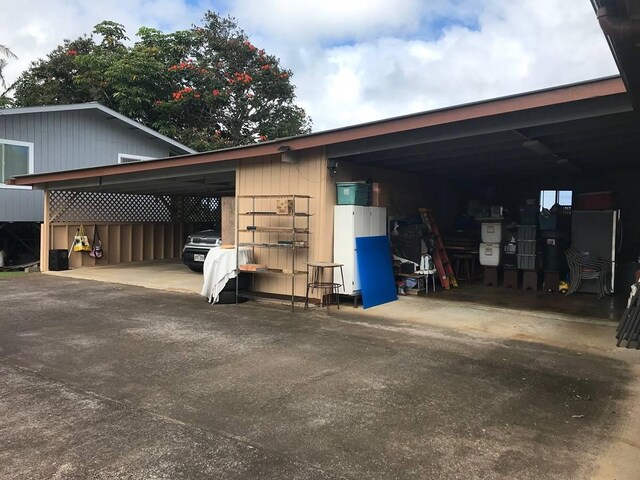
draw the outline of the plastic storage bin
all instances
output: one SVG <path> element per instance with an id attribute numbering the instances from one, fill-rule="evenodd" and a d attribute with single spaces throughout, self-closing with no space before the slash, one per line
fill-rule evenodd
<path id="1" fill-rule="evenodd" d="M 538 211 L 538 207 L 522 207 L 520 210 L 520 224 L 525 225 L 536 225 L 537 221 Z"/>
<path id="2" fill-rule="evenodd" d="M 536 255 L 530 255 L 518 254 L 518 268 L 524 270 L 536 270 Z"/>
<path id="3" fill-rule="evenodd" d="M 501 253 L 501 247 L 500 243 L 481 243 L 479 251 L 479 261 L 482 266 L 496 266 L 500 265 Z"/>
<path id="4" fill-rule="evenodd" d="M 531 255 L 536 254 L 536 244 L 537 244 L 536 240 L 519 240 L 517 244 L 517 253 L 522 254 Z"/>
<path id="5" fill-rule="evenodd" d="M 362 182 L 336 182 L 337 196 L 337 205 L 356 205 L 367 206 L 369 201 L 369 184 Z"/>
<path id="6" fill-rule="evenodd" d="M 567 262 L 564 253 L 570 244 L 565 238 L 548 238 L 543 241 L 542 248 L 542 266 L 544 271 L 564 272 L 568 270 Z"/>
<path id="7" fill-rule="evenodd" d="M 540 228 L 542 230 L 556 230 L 557 226 L 557 214 L 543 215 L 541 214 L 538 219 Z"/>
<path id="8" fill-rule="evenodd" d="M 530 225 L 519 225 L 518 228 L 517 238 L 519 241 L 526 240 L 535 240 L 537 235 L 537 227 L 534 225 L 528 226 Z"/>
<path id="9" fill-rule="evenodd" d="M 481 225 L 481 234 L 482 242 L 487 243 L 499 243 L 503 240 L 504 230 L 502 223 L 492 222 L 483 222 Z"/>
<path id="10" fill-rule="evenodd" d="M 68 262 L 68 251 L 65 249 L 50 249 L 49 252 L 49 270 L 54 271 L 61 271 L 69 269 Z"/>

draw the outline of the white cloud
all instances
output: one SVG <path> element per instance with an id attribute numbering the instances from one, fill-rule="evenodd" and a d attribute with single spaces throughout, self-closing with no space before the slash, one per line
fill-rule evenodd
<path id="1" fill-rule="evenodd" d="M 397 0 L 391 3 L 387 0 L 235 0 L 228 7 L 255 44 L 280 57 L 284 66 L 292 69 L 300 103 L 313 118 L 316 130 L 324 129 L 594 78 L 617 73 L 612 57 L 588 0 L 521 0 L 516 2 L 456 0 Z M 15 78 L 31 61 L 53 49 L 64 38 L 72 38 L 91 31 L 93 25 L 106 18 L 124 23 L 130 36 L 142 25 L 153 26 L 168 31 L 198 23 L 207 7 L 213 9 L 211 0 L 203 0 L 199 3 L 167 0 L 108 0 L 93 3 L 87 0 L 28 0 L 28 8 L 17 2 L 4 7 L 0 23 L 0 43 L 10 46 L 21 59 L 12 62 L 5 73 L 9 79 Z"/>
<path id="2" fill-rule="evenodd" d="M 277 40 L 267 38 L 281 54 L 284 60 L 297 74 L 294 78 L 300 97 L 308 107 L 318 129 L 364 122 L 382 118 L 516 93 L 615 74 L 617 70 L 589 2 L 580 0 L 558 2 L 554 0 L 509 2 L 493 0 L 484 2 L 474 30 L 455 24 L 444 29 L 440 37 L 432 40 L 408 39 L 399 31 L 397 35 L 374 38 L 345 46 L 318 48 L 310 57 L 291 45 L 278 45 Z"/>

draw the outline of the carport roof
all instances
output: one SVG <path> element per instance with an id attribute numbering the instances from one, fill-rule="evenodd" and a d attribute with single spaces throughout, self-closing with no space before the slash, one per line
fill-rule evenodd
<path id="1" fill-rule="evenodd" d="M 583 163 L 589 168 L 603 161 L 614 144 L 621 141 L 639 147 L 640 130 L 622 79 L 616 76 L 516 95 L 451 107 L 343 128 L 228 149 L 136 163 L 16 177 L 13 182 L 19 185 L 33 185 L 49 189 L 73 189 L 88 181 L 85 188 L 99 190 L 109 176 L 114 183 L 128 175 L 136 175 L 142 183 L 147 175 L 163 176 L 190 168 L 207 170 L 220 161 L 227 165 L 245 159 L 279 154 L 281 147 L 289 147 L 293 152 L 311 148 L 324 147 L 329 158 L 408 171 L 423 172 L 438 176 L 450 176 L 490 174 L 498 169 L 504 173 L 551 167 L 571 171 L 581 171 L 583 167 L 573 162 Z M 576 152 L 587 157 L 573 158 L 571 149 L 588 142 L 589 155 L 582 149 Z M 631 161 L 630 155 L 623 161 Z"/>

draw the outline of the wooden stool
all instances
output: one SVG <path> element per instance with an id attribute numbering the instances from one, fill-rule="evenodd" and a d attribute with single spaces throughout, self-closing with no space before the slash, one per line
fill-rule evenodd
<path id="1" fill-rule="evenodd" d="M 527 290 L 538 291 L 538 272 L 534 270 L 524 270 L 523 273 L 523 290 Z"/>
<path id="2" fill-rule="evenodd" d="M 469 254 L 463 254 L 457 253 L 452 256 L 454 261 L 455 269 L 455 276 L 458 281 L 467 281 L 468 285 L 470 286 L 473 274 L 473 263 L 474 259 L 473 255 Z"/>
<path id="3" fill-rule="evenodd" d="M 508 288 L 517 289 L 518 287 L 518 269 L 508 268 L 510 269 L 504 268 L 503 285 L 504 288 Z"/>
<path id="4" fill-rule="evenodd" d="M 484 267 L 484 286 L 498 286 L 498 267 Z"/>

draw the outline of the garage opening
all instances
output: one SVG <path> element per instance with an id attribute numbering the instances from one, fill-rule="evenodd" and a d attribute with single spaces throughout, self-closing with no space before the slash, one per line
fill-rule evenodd
<path id="1" fill-rule="evenodd" d="M 415 145 L 342 157 L 337 165 L 336 182 L 362 182 L 369 191 L 365 205 L 385 207 L 392 253 L 397 256 L 394 271 L 398 294 L 436 296 L 455 300 L 529 310 L 542 310 L 618 321 L 625 308 L 630 286 L 635 282 L 640 248 L 639 169 L 636 165 L 637 141 L 640 128 L 634 117 L 620 115 L 614 123 L 612 118 L 575 122 L 479 135 L 449 141 L 429 142 L 413 138 Z M 442 282 L 436 282 L 437 290 L 432 293 L 429 276 L 412 272 L 419 269 L 424 254 L 433 259 L 437 249 L 432 229 L 420 214 L 422 206 L 430 209 L 440 232 L 458 286 L 444 290 Z M 589 262 L 601 262 L 605 278 L 600 286 L 595 264 Z M 583 278 L 579 282 L 573 269 L 579 268 Z"/>

